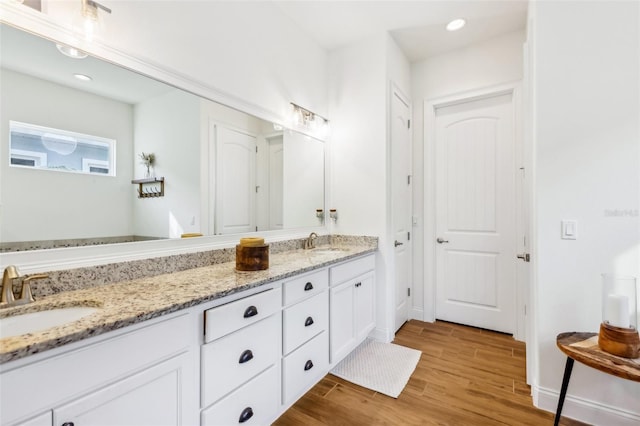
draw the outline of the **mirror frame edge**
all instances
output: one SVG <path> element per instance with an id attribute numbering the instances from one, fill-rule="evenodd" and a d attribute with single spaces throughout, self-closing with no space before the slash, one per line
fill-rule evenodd
<path id="1" fill-rule="evenodd" d="M 196 80 L 174 70 L 147 60 L 140 59 L 95 40 L 90 44 L 79 42 L 70 30 L 51 19 L 46 15 L 17 3 L 0 1 L 0 23 L 5 24 L 32 34 L 81 49 L 95 57 L 209 100 L 274 123 L 285 124 L 284 118 L 271 111 L 201 83 Z M 2 253 L 0 255 L 0 269 L 10 265 L 18 265 L 23 273 L 32 273 L 92 266 L 233 247 L 240 237 L 257 234 L 253 232 L 248 234 L 214 235 L 190 239 L 171 239 L 139 242 Z M 321 235 L 329 233 L 326 217 L 321 226 L 295 229 L 266 231 L 259 233 L 270 241 L 281 241 L 307 237 L 311 231 Z M 324 203 L 325 207 L 329 198 L 328 174 L 328 156 L 325 150 Z"/>

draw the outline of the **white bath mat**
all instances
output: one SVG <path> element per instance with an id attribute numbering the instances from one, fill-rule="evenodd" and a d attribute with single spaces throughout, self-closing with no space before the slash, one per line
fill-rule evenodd
<path id="1" fill-rule="evenodd" d="M 420 358 L 421 351 L 389 343 L 382 343 L 368 338 L 334 368 L 331 373 L 345 380 L 392 397 L 397 398 L 406 385 Z"/>

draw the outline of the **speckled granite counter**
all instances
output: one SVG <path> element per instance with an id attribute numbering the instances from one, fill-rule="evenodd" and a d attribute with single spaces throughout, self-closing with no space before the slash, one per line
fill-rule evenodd
<path id="1" fill-rule="evenodd" d="M 170 273 L 71 291 L 66 291 L 42 297 L 31 305 L 0 310 L 0 317 L 60 307 L 79 306 L 101 307 L 98 312 L 71 323 L 34 333 L 0 339 L 0 364 L 118 329 L 235 293 L 287 278 L 298 274 L 360 256 L 377 250 L 377 238 L 367 238 L 353 241 L 332 240 L 332 246 L 342 249 L 334 251 L 293 250 L 271 253 L 270 258 L 270 268 L 264 271 L 250 272 L 236 272 L 234 262 L 226 262 Z"/>

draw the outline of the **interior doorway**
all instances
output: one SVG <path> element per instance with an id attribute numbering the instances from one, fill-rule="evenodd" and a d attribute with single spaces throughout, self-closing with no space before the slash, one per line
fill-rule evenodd
<path id="1" fill-rule="evenodd" d="M 411 110 L 409 100 L 394 87 L 392 91 L 390 128 L 391 126 L 391 193 L 394 265 L 394 310 L 395 314 L 394 331 L 396 331 L 407 321 L 409 316 L 412 258 L 411 241 L 412 222 L 411 220 L 412 208 L 411 169 L 411 133 L 410 124 Z"/>
<path id="2" fill-rule="evenodd" d="M 525 339 L 518 329 L 518 323 L 524 323 L 524 312 L 520 312 L 518 296 L 527 293 L 518 288 L 527 285 L 517 273 L 517 242 L 521 232 L 517 215 L 521 213 L 517 202 L 519 190 L 517 153 L 520 149 L 518 102 L 518 83 L 425 103 L 425 166 L 431 171 L 425 187 L 431 194 L 425 198 L 425 216 L 431 212 L 432 222 L 425 235 L 426 268 L 430 271 L 425 288 L 425 307 L 431 304 L 431 318 L 444 320 L 513 334 L 516 338 Z"/>

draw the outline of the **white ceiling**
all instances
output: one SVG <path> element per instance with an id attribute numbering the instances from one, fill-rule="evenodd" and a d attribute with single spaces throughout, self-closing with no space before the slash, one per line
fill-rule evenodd
<path id="1" fill-rule="evenodd" d="M 434 55 L 486 40 L 496 36 L 524 28 L 526 22 L 527 0 L 505 0 L 497 1 L 475 0 L 415 0 L 411 1 L 397 0 L 314 0 L 310 1 L 300 0 L 290 1 L 273 1 L 278 7 L 324 48 L 331 50 L 388 30 L 411 63 Z M 467 25 L 461 30 L 453 33 L 446 31 L 444 27 L 450 20 L 461 17 L 467 19 Z"/>

